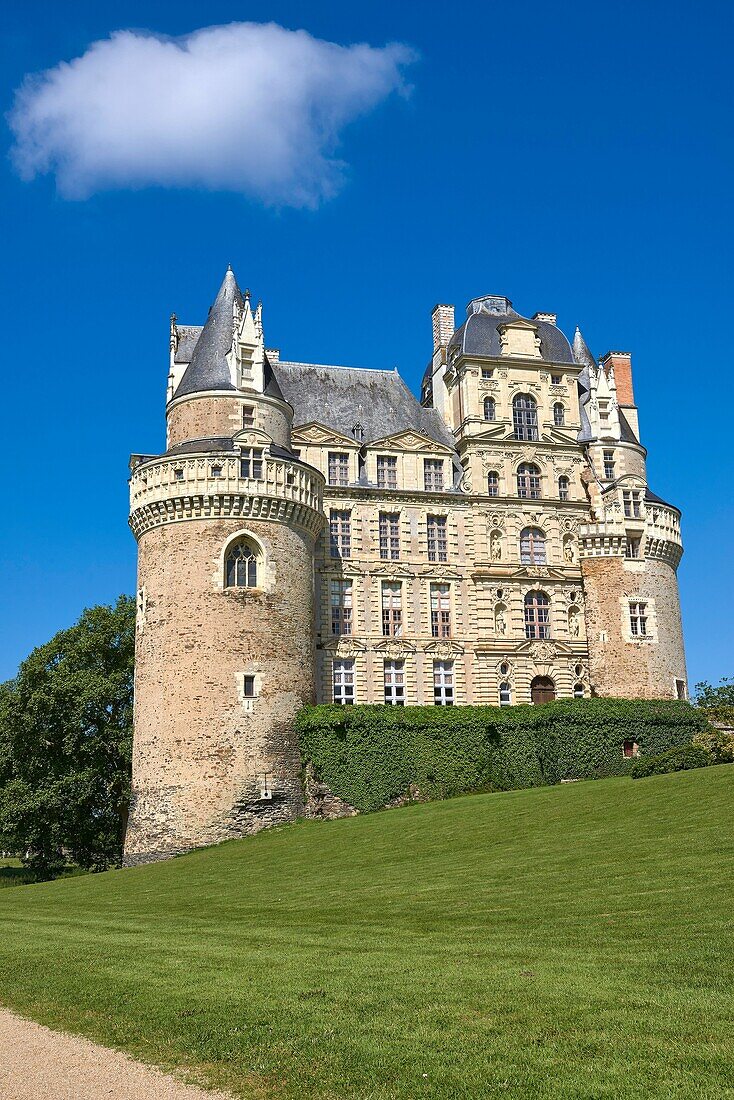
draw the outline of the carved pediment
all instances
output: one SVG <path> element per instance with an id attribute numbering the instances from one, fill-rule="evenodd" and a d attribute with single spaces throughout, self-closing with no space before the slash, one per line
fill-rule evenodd
<path id="1" fill-rule="evenodd" d="M 413 654 L 416 652 L 416 646 L 411 642 L 403 638 L 397 637 L 390 637 L 381 642 L 377 643 L 374 647 L 375 651 L 381 654 L 384 659 L 391 660 L 401 659 Z"/>
<path id="2" fill-rule="evenodd" d="M 343 448 L 347 447 L 358 451 L 360 444 L 353 437 L 341 434 L 330 427 L 314 422 L 293 428 L 292 437 L 293 444 L 337 445 Z"/>
<path id="3" fill-rule="evenodd" d="M 429 451 L 444 454 L 451 454 L 450 448 L 440 444 L 419 432 L 411 430 L 405 430 L 381 439 L 370 441 L 369 450 L 424 451 Z"/>
<path id="4" fill-rule="evenodd" d="M 450 639 L 438 639 L 425 645 L 424 649 L 427 654 L 437 659 L 450 659 L 464 653 L 464 647 L 460 644 Z"/>
<path id="5" fill-rule="evenodd" d="M 233 443 L 235 447 L 249 446 L 266 447 L 272 443 L 271 437 L 265 432 L 256 428 L 246 428 L 236 433 L 233 438 Z"/>
<path id="6" fill-rule="evenodd" d="M 345 658 L 350 658 L 355 656 L 360 653 L 365 652 L 367 648 L 363 642 L 353 636 L 341 635 L 341 636 L 329 638 L 323 645 L 324 650 L 336 657 Z"/>
<path id="7" fill-rule="evenodd" d="M 385 578 L 412 578 L 414 575 L 414 570 L 405 565 L 397 563 L 386 563 L 374 566 L 370 570 L 372 574 Z"/>
<path id="8" fill-rule="evenodd" d="M 460 580 L 462 577 L 462 573 L 445 565 L 434 565 L 436 566 L 425 567 L 420 570 L 420 577 L 448 581 L 453 580 Z"/>
<path id="9" fill-rule="evenodd" d="M 554 580 L 563 581 L 567 579 L 565 573 L 561 570 L 552 566 L 542 566 L 522 565 L 516 569 L 510 574 L 513 580 L 529 580 L 534 581 L 539 580 L 543 582 Z"/>

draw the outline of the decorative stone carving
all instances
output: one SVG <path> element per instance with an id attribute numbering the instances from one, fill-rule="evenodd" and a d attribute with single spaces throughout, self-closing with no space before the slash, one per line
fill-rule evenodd
<path id="1" fill-rule="evenodd" d="M 507 607 L 503 604 L 498 604 L 495 609 L 495 631 L 498 636 L 505 636 L 507 631 Z"/>
<path id="2" fill-rule="evenodd" d="M 553 642 L 549 640 L 540 640 L 532 643 L 528 651 L 532 659 L 536 662 L 547 662 L 552 660 L 555 656 L 556 648 Z"/>
<path id="3" fill-rule="evenodd" d="M 502 536 L 499 530 L 495 529 L 490 533 L 490 556 L 493 561 L 500 561 L 503 555 Z"/>

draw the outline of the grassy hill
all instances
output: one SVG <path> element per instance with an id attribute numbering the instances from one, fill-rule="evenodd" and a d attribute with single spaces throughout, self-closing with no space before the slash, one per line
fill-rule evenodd
<path id="1" fill-rule="evenodd" d="M 617 779 L 457 799 L 337 822 L 299 824 L 149 867 L 2 891 L 0 898 L 0 1001 L 49 1025 L 79 1032 L 159 1064 L 187 1067 L 193 1078 L 228 1087 L 241 1097 L 389 1100 L 396 1098 L 566 1098 L 734 1097 L 734 954 L 732 950 L 734 765 L 641 780 Z"/>

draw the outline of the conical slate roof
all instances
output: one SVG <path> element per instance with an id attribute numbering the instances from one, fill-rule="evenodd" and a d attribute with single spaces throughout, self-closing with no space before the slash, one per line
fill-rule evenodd
<path id="1" fill-rule="evenodd" d="M 581 333 L 579 327 L 577 327 L 575 333 L 572 346 L 573 354 L 576 362 L 588 368 L 592 367 L 596 367 L 596 363 Z"/>
<path id="2" fill-rule="evenodd" d="M 190 362 L 175 393 L 176 398 L 191 393 L 212 390 L 234 390 L 226 357 L 231 350 L 234 331 L 234 308 L 235 302 L 242 308 L 244 301 L 233 272 L 228 268 L 205 325 L 198 339 Z"/>

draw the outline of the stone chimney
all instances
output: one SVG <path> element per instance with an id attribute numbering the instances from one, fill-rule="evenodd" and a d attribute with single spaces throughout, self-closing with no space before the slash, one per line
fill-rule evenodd
<path id="1" fill-rule="evenodd" d="M 538 311 L 533 316 L 532 320 L 543 322 L 554 325 L 557 325 L 557 314 L 549 312 Z"/>
<path id="2" fill-rule="evenodd" d="M 631 353 L 615 351 L 611 351 L 602 357 L 601 362 L 606 374 L 609 375 L 611 367 L 616 385 L 616 393 L 618 404 L 623 407 L 635 406 L 632 378 Z"/>
<path id="3" fill-rule="evenodd" d="M 432 311 L 433 349 L 434 353 L 440 348 L 446 347 L 455 329 L 454 316 L 454 305 L 449 305 L 437 304 Z"/>

